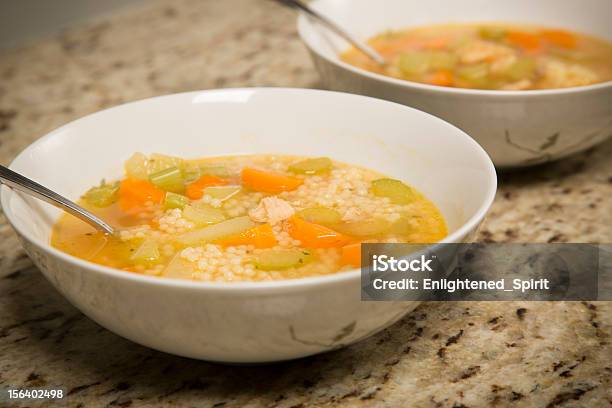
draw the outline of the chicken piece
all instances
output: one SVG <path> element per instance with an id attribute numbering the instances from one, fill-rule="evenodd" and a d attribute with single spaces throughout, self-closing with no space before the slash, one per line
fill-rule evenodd
<path id="1" fill-rule="evenodd" d="M 515 51 L 511 48 L 503 45 L 497 44 L 487 41 L 482 41 L 478 40 L 469 43 L 458 50 L 457 54 L 461 63 L 468 64 L 473 64 L 483 62 L 489 62 L 493 63 L 499 60 L 515 55 Z"/>
<path id="2" fill-rule="evenodd" d="M 504 85 L 501 89 L 504 90 L 524 90 L 529 89 L 533 86 L 533 82 L 529 79 L 524 79 L 508 84 Z"/>
<path id="3" fill-rule="evenodd" d="M 253 221 L 274 224 L 287 219 L 294 215 L 295 211 L 291 205 L 288 202 L 276 197 L 266 197 L 262 199 L 257 207 L 249 211 L 249 216 Z"/>
<path id="4" fill-rule="evenodd" d="M 542 86 L 545 88 L 558 88 L 589 85 L 598 81 L 598 75 L 591 70 L 580 65 L 567 63 L 553 59 L 546 59 L 540 64 L 539 68 L 543 75 Z"/>

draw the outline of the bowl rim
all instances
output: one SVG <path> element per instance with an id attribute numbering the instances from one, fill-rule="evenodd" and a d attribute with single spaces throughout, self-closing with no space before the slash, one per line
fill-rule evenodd
<path id="1" fill-rule="evenodd" d="M 270 281 L 224 282 L 211 282 L 144 275 L 121 270 L 87 261 L 64 252 L 34 237 L 24 229 L 12 211 L 9 202 L 13 195 L 25 196 L 22 193 L 15 191 L 0 183 L 0 204 L 8 221 L 18 234 L 31 244 L 51 256 L 82 269 L 118 279 L 124 279 L 130 282 L 155 285 L 185 289 L 226 291 L 233 292 L 255 291 L 300 290 L 325 284 L 340 283 L 360 278 L 361 270 L 357 268 L 328 275 L 293 279 L 286 279 Z M 459 242 L 460 238 L 475 230 L 485 217 L 493 202 L 497 191 L 497 175 L 494 165 L 486 152 L 473 138 L 457 127 L 431 114 L 398 103 L 376 98 L 342 92 L 301 88 L 254 87 L 252 88 L 226 88 L 168 94 L 132 101 L 88 114 L 65 124 L 49 132 L 26 147 L 14 158 L 9 167 L 13 167 L 15 163 L 45 141 L 55 136 L 57 132 L 72 126 L 83 120 L 99 113 L 122 108 L 128 105 L 136 104 L 152 100 L 173 97 L 191 97 L 204 93 L 209 94 L 233 92 L 280 93 L 292 92 L 296 94 L 306 93 L 322 95 L 331 94 L 342 95 L 377 103 L 395 105 L 402 109 L 415 111 L 437 121 L 444 126 L 453 128 L 458 137 L 462 137 L 466 143 L 470 144 L 488 168 L 489 185 L 484 199 L 474 214 L 455 231 L 436 244 Z"/>
<path id="2" fill-rule="evenodd" d="M 347 63 L 337 58 L 330 58 L 326 53 L 321 51 L 318 45 L 313 43 L 306 34 L 308 32 L 317 32 L 316 23 L 301 12 L 297 18 L 297 31 L 303 43 L 314 53 L 329 63 L 347 71 L 366 78 L 413 90 L 426 91 L 442 95 L 454 95 L 480 97 L 513 98 L 523 97 L 549 96 L 561 96 L 578 93 L 584 93 L 608 88 L 612 88 L 612 80 L 602 82 L 589 85 L 578 86 L 563 88 L 557 88 L 537 90 L 487 90 L 449 87 L 432 85 L 395 78 L 372 72 Z M 312 5 L 316 6 L 317 3 L 323 3 L 325 0 L 314 0 Z M 331 35 L 337 35 L 321 26 L 322 31 L 326 30 Z"/>

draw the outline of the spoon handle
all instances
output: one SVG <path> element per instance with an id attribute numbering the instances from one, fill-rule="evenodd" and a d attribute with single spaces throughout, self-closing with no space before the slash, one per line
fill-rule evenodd
<path id="1" fill-rule="evenodd" d="M 113 235 L 115 232 L 113 228 L 105 222 L 90 212 L 75 203 L 60 195 L 37 183 L 32 180 L 17 173 L 4 166 L 0 165 L 0 183 L 9 187 L 27 194 L 53 205 L 67 212 L 88 223 L 97 229 L 109 234 Z"/>
<path id="2" fill-rule="evenodd" d="M 301 10 L 321 23 L 361 51 L 374 61 L 381 65 L 385 65 L 385 60 L 373 49 L 365 43 L 359 40 L 350 33 L 345 30 L 333 21 L 316 11 L 306 4 L 298 0 L 277 0 L 284 5 Z"/>

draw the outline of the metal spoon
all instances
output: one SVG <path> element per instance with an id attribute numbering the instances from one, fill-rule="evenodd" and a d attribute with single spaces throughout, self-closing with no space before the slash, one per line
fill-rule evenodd
<path id="1" fill-rule="evenodd" d="M 103 232 L 111 235 L 115 235 L 115 229 L 105 222 L 90 212 L 64 197 L 33 181 L 5 167 L 0 165 L 0 183 L 5 185 L 11 188 L 25 193 L 55 206 L 63 210 L 88 223 L 95 228 Z"/>
<path id="2" fill-rule="evenodd" d="M 298 9 L 304 12 L 333 31 L 348 42 L 354 46 L 374 61 L 381 65 L 385 65 L 386 63 L 385 59 L 371 47 L 359 40 L 336 23 L 313 9 L 307 5 L 298 0 L 276 0 L 280 3 L 289 7 Z"/>

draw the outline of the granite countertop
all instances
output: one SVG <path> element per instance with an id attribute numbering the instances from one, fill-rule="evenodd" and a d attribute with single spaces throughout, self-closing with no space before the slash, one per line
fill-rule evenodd
<path id="1" fill-rule="evenodd" d="M 139 346 L 113 334 L 86 318 L 58 294 L 29 261 L 4 217 L 0 212 L 0 387 L 64 387 L 69 395 L 62 404 L 73 407 L 107 406 L 252 407 L 361 406 L 475 407 L 502 406 L 610 406 L 612 302 L 487 302 L 424 303 L 396 324 L 369 339 L 339 351 L 287 363 L 253 367 L 224 366 L 176 357 Z M 160 0 L 20 48 L 0 53 L 0 163 L 6 164 L 29 143 L 58 126 L 89 113 L 124 102 L 162 94 L 219 87 L 254 86 L 318 87 L 318 78 L 296 33 L 293 14 L 265 0 Z M 500 176 L 500 190 L 479 238 L 484 241 L 583 242 L 611 242 L 612 215 L 612 139 L 598 148 L 562 161 Z M 43 401 L 26 406 L 45 406 Z"/>

